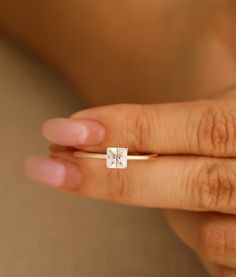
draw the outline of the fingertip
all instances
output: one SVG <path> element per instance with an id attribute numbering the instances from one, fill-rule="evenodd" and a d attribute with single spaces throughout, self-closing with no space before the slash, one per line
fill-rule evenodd
<path id="1" fill-rule="evenodd" d="M 50 119 L 43 125 L 42 130 L 44 137 L 49 141 L 55 144 L 74 147 L 79 146 L 91 146 L 100 144 L 103 140 L 105 135 L 105 128 L 99 123 L 93 120 L 89 120 L 83 119 L 79 120 L 71 119 L 60 118 L 56 119 Z"/>
<path id="2" fill-rule="evenodd" d="M 73 146 L 86 143 L 85 142 L 88 134 L 87 133 L 87 129 L 83 125 L 79 123 L 74 120 L 62 118 L 54 118 L 56 119 L 51 119 L 47 121 L 44 123 L 42 128 L 43 136 L 49 141 L 56 144 L 64 146 Z"/>
<path id="3" fill-rule="evenodd" d="M 58 187 L 62 186 L 63 183 L 65 178 L 65 167 L 60 163 L 54 160 L 47 157 L 41 156 L 33 156 L 29 158 L 28 158 L 25 163 L 25 173 L 28 178 L 33 181 L 39 183 L 52 186 L 54 187 Z"/>
<path id="4" fill-rule="evenodd" d="M 25 165 L 25 173 L 28 178 L 32 181 L 38 183 L 52 187 L 57 188 L 76 189 L 80 182 L 80 172 L 79 167 L 69 162 L 57 159 L 55 159 L 43 156 L 32 156 L 26 160 Z"/>

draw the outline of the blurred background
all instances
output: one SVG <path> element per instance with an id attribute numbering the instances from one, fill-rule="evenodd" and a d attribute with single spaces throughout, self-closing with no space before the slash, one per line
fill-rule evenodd
<path id="1" fill-rule="evenodd" d="M 221 79 L 214 77 L 220 72 L 215 72 L 222 53 L 222 46 L 213 35 L 224 14 L 223 1 L 209 0 L 203 2 L 186 0 L 166 0 L 152 1 L 132 0 L 112 1 L 104 0 L 58 1 L 0 0 L 0 121 L 1 131 L 0 142 L 1 148 L 0 173 L 0 277 L 77 277 L 137 277 L 150 276 L 177 277 L 181 276 L 202 277 L 207 276 L 196 256 L 179 241 L 169 228 L 159 210 L 122 206 L 84 199 L 32 184 L 23 176 L 23 166 L 25 158 L 31 154 L 41 154 L 47 152 L 48 145 L 42 138 L 40 129 L 43 122 L 49 118 L 67 116 L 87 106 L 124 102 L 137 102 L 146 103 L 196 99 L 221 86 Z M 225 24 L 217 33 L 225 35 L 229 25 Z M 226 85 L 232 80 L 228 73 Z M 217 15 L 220 6 L 222 16 Z"/>

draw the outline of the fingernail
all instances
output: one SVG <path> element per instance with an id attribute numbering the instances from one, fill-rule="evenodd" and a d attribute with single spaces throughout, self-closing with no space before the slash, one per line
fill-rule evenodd
<path id="1" fill-rule="evenodd" d="M 53 119 L 49 120 L 44 124 L 43 129 L 43 133 L 46 139 L 56 144 L 67 146 L 75 146 L 84 145 L 91 146 L 100 144 L 103 140 L 105 135 L 105 128 L 99 123 L 93 120 L 79 119 L 80 120 L 70 119 L 64 119 Z"/>
<path id="2" fill-rule="evenodd" d="M 78 186 L 80 179 L 80 174 L 79 170 L 75 165 L 71 164 L 65 165 L 58 161 L 45 157 L 38 156 L 40 157 L 32 157 L 27 160 L 25 166 L 25 172 L 29 179 L 35 182 L 57 188 L 61 187 L 74 189 Z"/>

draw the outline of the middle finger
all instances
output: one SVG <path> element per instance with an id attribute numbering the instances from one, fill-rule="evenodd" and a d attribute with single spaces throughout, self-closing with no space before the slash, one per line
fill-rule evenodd
<path id="1" fill-rule="evenodd" d="M 79 194 L 83 194 L 84 196 L 128 204 L 153 207 L 157 207 L 198 211 L 216 211 L 228 213 L 236 213 L 236 204 L 235 200 L 236 196 L 236 176 L 235 172 L 236 164 L 236 160 L 232 159 L 220 159 L 203 157 L 185 156 L 161 156 L 154 160 L 144 161 L 129 161 L 128 169 L 109 169 L 105 167 L 105 160 L 78 158 L 74 157 L 72 153 L 68 152 L 56 152 L 52 155 L 59 162 L 67 161 L 65 170 L 70 172 L 70 165 L 77 168 L 81 175 L 81 182 L 78 189 Z M 61 186 L 67 189 L 67 184 L 62 182 Z M 70 177 L 70 182 L 77 182 Z"/>

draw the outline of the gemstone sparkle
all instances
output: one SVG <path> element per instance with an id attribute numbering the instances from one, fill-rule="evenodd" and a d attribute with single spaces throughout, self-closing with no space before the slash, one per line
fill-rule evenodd
<path id="1" fill-rule="evenodd" d="M 118 169 L 123 169 L 127 168 L 127 163 L 128 149 L 126 148 L 122 148 L 108 147 L 107 149 L 107 153 L 106 166 L 107 168 Z"/>

